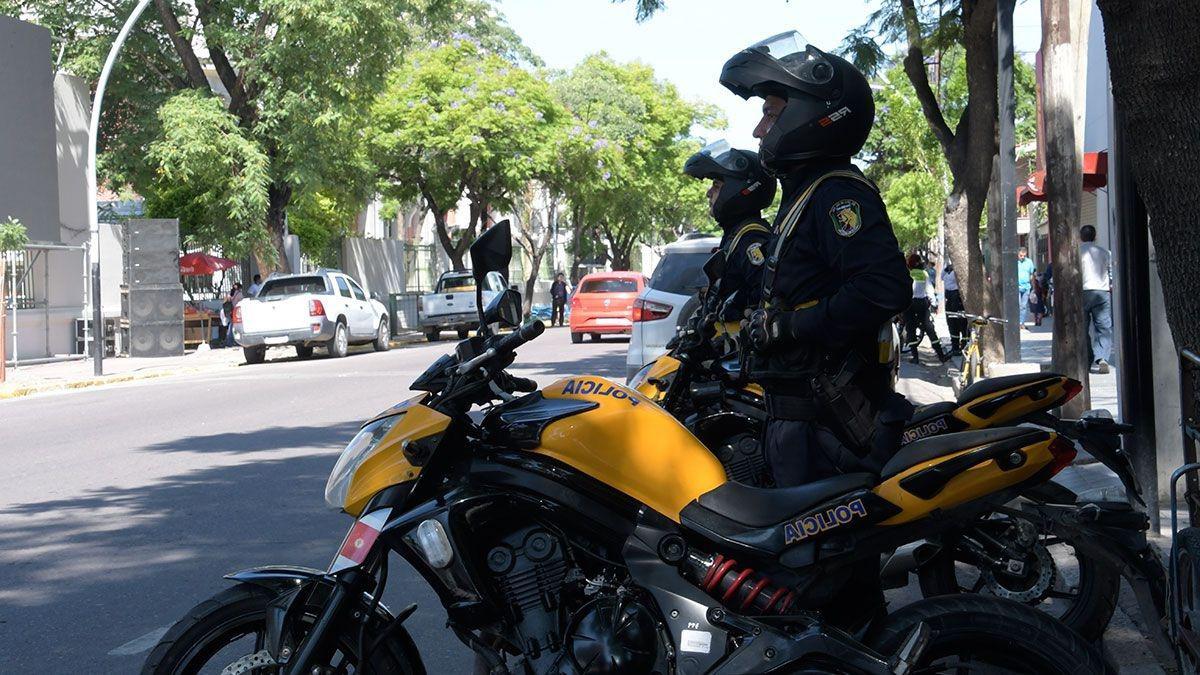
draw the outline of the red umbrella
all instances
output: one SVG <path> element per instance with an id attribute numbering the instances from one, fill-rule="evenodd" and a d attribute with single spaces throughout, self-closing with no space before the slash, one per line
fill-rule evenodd
<path id="1" fill-rule="evenodd" d="M 196 252 L 183 255 L 180 259 L 179 263 L 181 275 L 190 276 L 210 275 L 218 271 L 228 269 L 237 265 L 236 261 L 214 256 L 205 253 Z"/>

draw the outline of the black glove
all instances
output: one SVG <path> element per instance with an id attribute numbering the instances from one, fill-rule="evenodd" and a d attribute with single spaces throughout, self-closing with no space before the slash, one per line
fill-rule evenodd
<path id="1" fill-rule="evenodd" d="M 759 309 L 751 311 L 747 309 L 748 317 L 743 324 L 743 332 L 745 332 L 750 345 L 757 351 L 765 353 L 778 344 L 781 334 L 779 323 L 780 313 L 770 309 Z"/>

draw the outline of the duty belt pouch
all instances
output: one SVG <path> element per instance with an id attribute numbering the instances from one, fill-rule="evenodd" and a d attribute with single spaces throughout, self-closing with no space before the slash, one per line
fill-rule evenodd
<path id="1" fill-rule="evenodd" d="M 818 372 L 811 382 L 815 398 L 825 414 L 828 425 L 837 433 L 856 456 L 864 458 L 871 453 L 876 424 L 873 406 L 862 389 L 850 383 L 861 367 L 861 357 L 851 352 L 838 373 L 832 377 L 824 372 Z"/>

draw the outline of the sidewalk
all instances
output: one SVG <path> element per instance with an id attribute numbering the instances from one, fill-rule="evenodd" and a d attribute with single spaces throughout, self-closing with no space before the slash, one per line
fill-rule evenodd
<path id="1" fill-rule="evenodd" d="M 191 351 L 182 356 L 157 358 L 105 357 L 103 364 L 104 376 L 94 376 L 93 362 L 90 358 L 12 367 L 7 368 L 5 383 L 0 384 L 0 401 L 44 392 L 91 387 L 124 382 L 185 374 L 216 371 L 241 365 L 245 360 L 241 347 L 216 349 L 204 349 Z M 393 349 L 425 341 L 421 333 L 411 332 L 392 337 L 391 345 Z M 295 355 L 293 347 L 271 347 L 268 352 L 267 359 L 284 358 Z"/>

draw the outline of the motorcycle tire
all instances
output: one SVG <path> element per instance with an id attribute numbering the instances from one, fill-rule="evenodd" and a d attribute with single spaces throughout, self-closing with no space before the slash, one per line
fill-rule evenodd
<path id="1" fill-rule="evenodd" d="M 929 641 L 914 669 L 919 672 L 959 672 L 957 666 L 973 673 L 980 665 L 984 671 L 990 666 L 1010 672 L 1035 673 L 1039 675 L 1094 675 L 1112 672 L 1094 646 L 1050 616 L 1019 603 L 999 598 L 970 595 L 958 595 L 925 599 L 902 608 L 886 617 L 870 630 L 864 642 L 883 657 L 891 658 L 918 625 L 923 622 L 930 630 Z"/>
<path id="2" fill-rule="evenodd" d="M 1183 630 L 1194 632 L 1200 627 L 1192 623 L 1200 610 L 1200 527 L 1189 527 L 1179 530 L 1176 536 L 1173 552 L 1177 582 L 1179 604 L 1181 611 L 1180 620 Z M 1200 653 L 1194 654 L 1186 647 L 1186 643 L 1181 640 L 1175 649 L 1183 672 L 1196 672 L 1200 667 Z"/>
<path id="3" fill-rule="evenodd" d="M 1120 588 L 1120 572 L 1100 562 L 1087 557 L 1077 556 L 1079 567 L 1078 593 L 1061 615 L 1051 614 L 1049 604 L 1040 599 L 1037 605 L 1028 605 L 1060 621 L 1089 641 L 1098 641 L 1103 635 L 1115 611 Z M 930 560 L 918 570 L 919 584 L 924 597 L 959 595 L 971 592 L 960 586 L 956 573 L 954 556 L 948 551 L 943 551 Z"/>
<path id="4" fill-rule="evenodd" d="M 148 656 L 141 675 L 174 675 L 199 672 L 209 658 L 215 657 L 227 647 L 242 638 L 254 636 L 265 627 L 268 605 L 277 594 L 269 589 L 249 584 L 240 584 L 221 592 L 195 606 L 168 630 Z M 416 647 L 411 637 L 403 627 L 389 631 L 390 639 L 371 654 L 369 672 L 378 675 L 424 675 L 425 671 Z M 356 629 L 338 636 L 336 655 L 345 657 L 357 667 L 358 633 Z M 364 643 L 368 644 L 384 629 L 380 622 L 367 628 Z M 311 607 L 305 619 L 314 622 L 319 607 Z M 230 664 L 216 663 L 215 668 L 223 668 Z"/>

